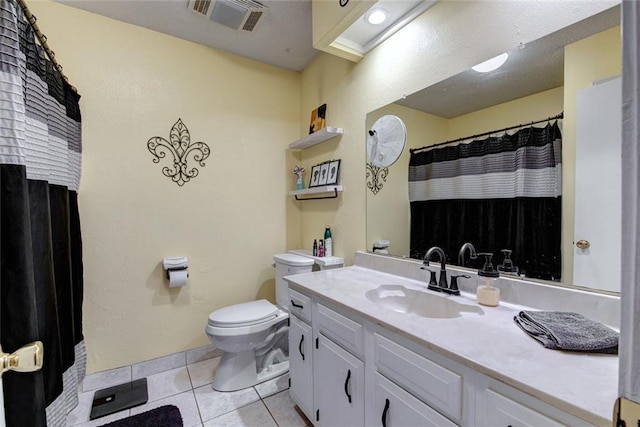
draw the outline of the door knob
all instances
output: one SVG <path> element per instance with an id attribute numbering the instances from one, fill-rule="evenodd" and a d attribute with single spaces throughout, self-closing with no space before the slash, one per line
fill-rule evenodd
<path id="1" fill-rule="evenodd" d="M 580 249 L 585 249 L 589 248 L 590 244 L 590 242 L 586 240 L 582 239 L 577 242 L 576 241 L 576 246 Z"/>
<path id="2" fill-rule="evenodd" d="M 22 347 L 11 354 L 3 352 L 0 347 L 0 376 L 5 372 L 11 370 L 19 372 L 32 372 L 41 369 L 43 364 L 43 345 L 41 341 L 36 341 Z"/>

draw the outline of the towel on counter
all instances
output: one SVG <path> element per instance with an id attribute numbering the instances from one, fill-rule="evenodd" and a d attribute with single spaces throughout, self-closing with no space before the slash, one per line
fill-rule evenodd
<path id="1" fill-rule="evenodd" d="M 570 312 L 540 311 L 521 311 L 514 319 L 517 325 L 529 335 L 542 343 L 546 348 L 572 351 L 617 354 L 619 333 L 578 313 Z"/>

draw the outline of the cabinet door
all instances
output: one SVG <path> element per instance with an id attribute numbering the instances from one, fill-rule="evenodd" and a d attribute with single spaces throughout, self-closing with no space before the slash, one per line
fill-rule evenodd
<path id="1" fill-rule="evenodd" d="M 413 427 L 417 426 L 426 427 L 455 427 L 456 425 L 451 421 L 380 374 L 376 372 L 375 397 L 375 402 L 373 410 L 376 415 L 378 422 L 371 425 L 376 425 L 384 427 L 402 427 L 400 426 Z"/>
<path id="2" fill-rule="evenodd" d="M 560 427 L 564 425 L 532 409 L 491 390 L 486 390 L 486 400 L 484 414 L 487 425 L 499 427 Z"/>
<path id="3" fill-rule="evenodd" d="M 291 379 L 290 394 L 292 398 L 296 403 L 305 413 L 310 418 L 312 417 L 313 403 L 313 357 L 312 334 L 311 327 L 299 319 L 295 316 L 290 316 L 289 343 L 290 379 Z"/>
<path id="4" fill-rule="evenodd" d="M 314 378 L 314 382 L 316 393 L 316 408 L 318 412 L 316 419 L 321 426 L 335 427 L 344 426 L 355 427 L 364 425 L 364 363 L 323 335 L 319 335 L 318 346 L 315 354 L 316 374 Z"/>

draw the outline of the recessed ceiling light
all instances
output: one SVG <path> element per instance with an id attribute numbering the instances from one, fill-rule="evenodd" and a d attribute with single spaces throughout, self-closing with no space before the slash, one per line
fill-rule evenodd
<path id="1" fill-rule="evenodd" d="M 369 11 L 365 16 L 366 21 L 371 24 L 374 25 L 378 25 L 384 22 L 387 18 L 387 13 L 384 9 L 376 8 L 374 9 Z"/>
<path id="2" fill-rule="evenodd" d="M 495 70 L 504 64 L 508 58 L 508 53 L 504 53 L 481 63 L 471 68 L 475 71 L 484 73 L 489 72 Z"/>

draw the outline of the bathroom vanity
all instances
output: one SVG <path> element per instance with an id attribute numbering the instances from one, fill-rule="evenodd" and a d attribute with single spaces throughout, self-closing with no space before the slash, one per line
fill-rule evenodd
<path id="1" fill-rule="evenodd" d="M 419 263 L 357 253 L 355 266 L 287 277 L 290 287 L 290 318 L 289 349 L 292 398 L 316 426 L 357 425 L 376 426 L 566 426 L 610 425 L 618 380 L 618 357 L 609 355 L 572 353 L 546 349 L 519 329 L 512 319 L 520 310 L 529 308 L 550 309 L 565 298 L 585 307 L 593 306 L 594 311 L 616 310 L 616 298 L 579 293 L 563 297 L 551 296 L 550 307 L 541 300 L 527 307 L 503 301 L 498 307 L 477 306 L 471 282 L 463 283 L 462 296 L 446 296 L 426 290 L 426 282 L 413 278 L 420 276 Z M 518 294 L 507 281 L 499 284 L 508 298 Z M 577 292 L 559 289 L 549 292 Z"/>

